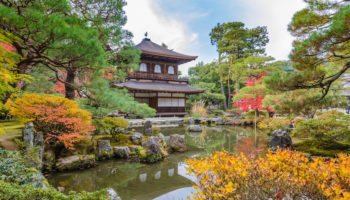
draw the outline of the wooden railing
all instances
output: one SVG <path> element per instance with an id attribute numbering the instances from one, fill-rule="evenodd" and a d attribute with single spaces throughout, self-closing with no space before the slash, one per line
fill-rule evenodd
<path id="1" fill-rule="evenodd" d="M 181 113 L 185 112 L 185 107 L 158 107 L 157 109 L 157 113 Z"/>
<path id="2" fill-rule="evenodd" d="M 128 73 L 128 77 L 130 78 L 141 79 L 160 80 L 178 80 L 178 75 L 166 74 L 160 74 L 144 72 L 131 72 L 133 73 Z"/>

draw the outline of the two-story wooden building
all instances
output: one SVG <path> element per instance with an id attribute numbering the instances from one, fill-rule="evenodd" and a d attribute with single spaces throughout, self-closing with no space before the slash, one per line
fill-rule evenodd
<path id="1" fill-rule="evenodd" d="M 205 90 L 188 85 L 188 80 L 180 80 L 178 77 L 178 66 L 185 63 L 196 59 L 198 56 L 189 56 L 173 51 L 154 43 L 149 39 L 145 37 L 136 47 L 142 51 L 139 71 L 129 73 L 126 82 L 118 83 L 113 84 L 113 87 L 121 88 L 125 88 L 129 90 L 130 95 L 134 97 L 138 101 L 142 103 L 146 103 L 157 111 L 157 116 L 182 116 L 186 114 L 185 104 L 186 100 L 186 95 L 191 94 L 196 94 L 204 92 Z"/>

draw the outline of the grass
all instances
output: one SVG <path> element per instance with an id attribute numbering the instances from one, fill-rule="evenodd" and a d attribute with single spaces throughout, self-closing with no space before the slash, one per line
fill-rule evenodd
<path id="1" fill-rule="evenodd" d="M 15 150 L 19 148 L 13 140 L 16 138 L 21 137 L 23 126 L 24 128 L 24 124 L 16 120 L 1 120 L 0 122 L 0 126 L 4 129 L 5 133 L 5 134 L 0 135 L 0 146 L 1 146 L 5 149 L 11 150 Z"/>
<path id="2" fill-rule="evenodd" d="M 119 140 L 117 141 L 113 141 L 115 140 L 111 139 L 111 146 L 130 146 L 135 145 L 131 140 L 131 135 L 119 134 L 121 135 L 118 135 Z"/>
<path id="3" fill-rule="evenodd" d="M 345 143 L 333 140 L 321 140 L 312 139 L 300 142 L 293 145 L 293 148 L 297 150 L 302 151 L 309 154 L 313 156 L 317 156 L 334 157 L 338 155 L 340 153 L 345 153 L 349 154 L 350 152 L 350 145 L 349 143 Z"/>
<path id="4" fill-rule="evenodd" d="M 24 126 L 25 125 L 20 122 L 15 120 L 0 120 L 0 126 L 4 128 L 5 130 L 6 135 L 20 135 Z"/>

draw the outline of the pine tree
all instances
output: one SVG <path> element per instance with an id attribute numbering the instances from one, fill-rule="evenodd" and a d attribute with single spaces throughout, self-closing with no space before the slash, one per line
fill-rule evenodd
<path id="1" fill-rule="evenodd" d="M 320 98 L 324 98 L 328 93 L 332 84 L 344 74 L 350 67 L 350 4 L 348 0 L 338 0 L 334 1 L 322 0 L 305 0 L 307 7 L 295 14 L 289 27 L 289 31 L 298 38 L 294 41 L 292 50 L 290 57 L 296 71 L 287 75 L 283 74 L 277 74 L 274 81 L 271 85 L 276 89 L 285 90 L 290 90 L 316 88 L 320 88 L 322 92 Z"/>
<path id="2" fill-rule="evenodd" d="M 210 34 L 212 44 L 217 46 L 217 48 L 219 55 L 219 62 L 218 71 L 221 76 L 221 83 L 225 80 L 227 81 L 227 86 L 228 96 L 227 107 L 231 107 L 231 77 L 240 77 L 244 72 L 244 65 L 235 65 L 236 63 L 241 61 L 241 59 L 245 58 L 251 55 L 260 55 L 265 53 L 265 47 L 269 40 L 267 34 L 267 28 L 263 26 L 250 29 L 245 27 L 244 23 L 240 22 L 228 22 L 230 23 L 217 24 L 217 26 L 213 28 Z M 236 92 L 239 85 L 239 80 L 236 79 L 235 82 L 236 88 Z M 222 86 L 222 92 L 223 90 L 223 83 Z"/>

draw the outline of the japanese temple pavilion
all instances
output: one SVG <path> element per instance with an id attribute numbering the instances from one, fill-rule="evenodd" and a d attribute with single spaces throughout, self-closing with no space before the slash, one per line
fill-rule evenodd
<path id="1" fill-rule="evenodd" d="M 185 104 L 186 100 L 186 95 L 193 94 L 203 93 L 205 90 L 188 85 L 188 80 L 180 80 L 178 76 L 178 69 L 179 65 L 195 60 L 198 56 L 189 56 L 173 51 L 154 43 L 149 39 L 145 37 L 136 47 L 142 51 L 139 71 L 128 73 L 128 77 L 125 82 L 112 84 L 114 87 L 121 88 L 125 88 L 129 90 L 129 94 L 134 97 L 137 102 L 146 103 L 157 111 L 157 116 L 182 116 L 186 114 Z"/>

